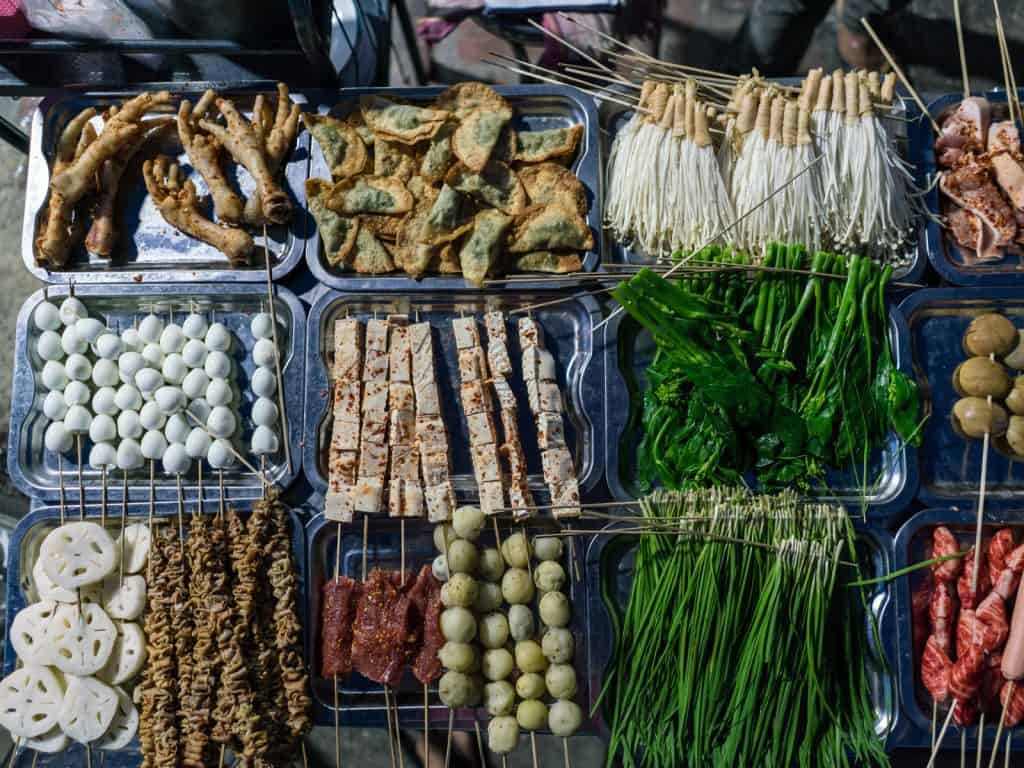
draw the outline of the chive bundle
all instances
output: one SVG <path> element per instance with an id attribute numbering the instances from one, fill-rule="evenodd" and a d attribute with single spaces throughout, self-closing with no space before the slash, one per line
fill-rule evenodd
<path id="1" fill-rule="evenodd" d="M 863 592 L 845 586 L 856 579 L 855 557 L 853 529 L 845 512 L 836 506 L 802 504 L 792 492 L 753 497 L 741 489 L 687 491 L 658 492 L 642 500 L 642 516 L 663 525 L 678 522 L 680 536 L 643 535 L 638 544 L 633 585 L 624 615 L 616 623 L 616 651 L 602 696 L 611 730 L 608 764 L 620 759 L 623 766 L 832 766 L 888 764 L 878 733 L 865 665 L 868 654 Z"/>

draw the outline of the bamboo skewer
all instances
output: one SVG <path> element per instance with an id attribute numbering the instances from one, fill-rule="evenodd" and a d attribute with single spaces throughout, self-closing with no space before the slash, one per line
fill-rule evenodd
<path id="1" fill-rule="evenodd" d="M 453 726 L 454 710 L 449 707 L 449 713 L 446 744 L 445 757 L 445 768 L 450 768 L 450 763 Z"/>
<path id="2" fill-rule="evenodd" d="M 539 764 L 537 751 L 536 736 L 535 732 L 531 730 L 530 735 L 531 748 L 532 764 L 532 768 L 538 768 Z"/>
<path id="3" fill-rule="evenodd" d="M 120 549 L 119 578 L 119 586 L 123 589 L 125 572 L 126 546 L 126 524 L 128 513 L 128 475 L 126 469 L 123 473 L 122 498 L 120 528 L 120 537 L 121 545 Z"/>
<path id="4" fill-rule="evenodd" d="M 386 682 L 383 686 L 385 701 L 385 709 L 388 738 L 391 766 L 391 768 L 397 768 L 395 749 L 395 736 L 392 729 L 391 710 L 389 688 Z"/>
<path id="5" fill-rule="evenodd" d="M 939 733 L 935 744 L 932 749 L 932 754 L 927 764 L 926 768 L 933 768 L 934 762 L 940 748 L 946 732 L 952 719 L 955 707 L 951 706 L 946 717 L 942 727 Z"/>
<path id="6" fill-rule="evenodd" d="M 990 758 L 989 764 L 989 768 L 994 768 L 999 749 L 999 743 L 1004 726 L 1007 707 L 1004 703 L 1001 713 L 996 732 L 993 751 Z M 1011 701 L 1014 691 L 1015 681 L 1011 680 L 1008 683 L 1008 689 L 1007 702 Z M 1009 753 L 1009 743 L 1007 746 L 1007 756 Z"/>
<path id="7" fill-rule="evenodd" d="M 65 491 L 61 456 L 58 452 L 57 457 L 58 487 L 59 493 L 59 514 L 60 524 L 63 525 L 66 520 L 66 506 Z"/>
<path id="8" fill-rule="evenodd" d="M 881 41 L 866 18 L 861 18 L 861 23 L 875 44 L 886 59 L 901 82 L 917 104 L 921 111 L 929 120 L 936 134 L 940 134 L 941 130 L 938 124 L 931 115 L 921 98 L 888 50 Z"/>
<path id="9" fill-rule="evenodd" d="M 963 98 L 966 99 L 970 97 L 970 90 L 962 24 L 961 17 L 959 0 L 954 0 L 954 17 L 961 71 Z"/>
<path id="10" fill-rule="evenodd" d="M 429 730 L 429 690 L 427 684 L 423 682 L 423 723 L 424 727 L 423 736 L 423 744 L 425 768 L 430 768 Z"/>
<path id="11" fill-rule="evenodd" d="M 338 684 L 338 677 L 336 672 L 333 676 L 334 692 L 334 724 L 335 746 L 335 768 L 340 768 L 341 764 L 341 745 L 340 712 Z M 340 573 L 342 527 L 340 521 L 337 526 L 335 555 L 334 576 L 335 581 L 339 581 Z"/>

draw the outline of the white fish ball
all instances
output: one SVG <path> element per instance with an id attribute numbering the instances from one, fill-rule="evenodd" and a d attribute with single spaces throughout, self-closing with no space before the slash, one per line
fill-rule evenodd
<path id="1" fill-rule="evenodd" d="M 206 399 L 211 406 L 228 406 L 232 401 L 233 397 L 233 393 L 231 385 L 226 379 L 220 378 L 215 378 L 210 381 L 205 394 Z"/>
<path id="2" fill-rule="evenodd" d="M 60 312 L 57 306 L 52 303 L 47 301 L 42 301 L 36 308 L 33 315 L 34 322 L 37 329 L 44 330 L 56 331 L 62 324 Z"/>
<path id="3" fill-rule="evenodd" d="M 211 466 L 216 469 L 223 469 L 229 467 L 234 464 L 235 458 L 229 441 L 225 439 L 217 439 L 212 442 L 207 453 L 207 458 Z"/>
<path id="4" fill-rule="evenodd" d="M 75 353 L 69 356 L 65 363 L 65 370 L 70 379 L 80 382 L 84 382 L 90 379 L 92 372 L 92 365 L 86 356 L 82 354 Z"/>
<path id="5" fill-rule="evenodd" d="M 140 353 L 132 351 L 125 351 L 118 359 L 118 368 L 121 381 L 125 383 L 135 383 L 135 378 L 138 372 L 146 367 L 146 362 Z"/>
<path id="6" fill-rule="evenodd" d="M 182 325 L 182 330 L 185 336 L 189 339 L 203 339 L 207 333 L 208 327 L 208 323 L 203 315 L 196 313 L 191 313 L 186 318 Z"/>
<path id="7" fill-rule="evenodd" d="M 181 355 L 186 365 L 191 369 L 202 368 L 208 356 L 208 351 L 204 342 L 198 339 L 191 339 L 185 345 L 182 350 Z"/>
<path id="8" fill-rule="evenodd" d="M 94 444 L 90 451 L 88 459 L 90 466 L 95 469 L 116 466 L 117 462 L 117 451 L 111 443 L 103 442 Z"/>
<path id="9" fill-rule="evenodd" d="M 143 456 L 140 444 L 134 439 L 128 438 L 121 441 L 117 447 L 116 460 L 118 468 L 122 470 L 132 470 L 140 468 L 143 465 L 145 457 Z"/>
<path id="10" fill-rule="evenodd" d="M 63 419 L 68 409 L 64 396 L 61 392 L 53 391 L 49 391 L 43 401 L 43 413 L 50 421 L 58 421 Z"/>
<path id="11" fill-rule="evenodd" d="M 273 322 L 270 313 L 262 312 L 255 315 L 251 321 L 250 328 L 253 337 L 257 339 L 268 339 L 272 337 L 273 333 Z"/>
<path id="12" fill-rule="evenodd" d="M 270 339 L 262 338 L 254 344 L 252 355 L 253 359 L 257 366 L 266 367 L 274 366 L 275 356 L 275 348 L 273 343 Z"/>
<path id="13" fill-rule="evenodd" d="M 172 323 L 167 325 L 163 330 L 160 336 L 160 346 L 165 354 L 180 353 L 186 342 L 186 338 L 180 326 Z"/>
<path id="14" fill-rule="evenodd" d="M 162 374 L 167 383 L 175 385 L 179 384 L 183 381 L 189 370 L 189 368 L 180 354 L 176 353 L 169 353 L 165 358 L 162 367 Z"/>
<path id="15" fill-rule="evenodd" d="M 91 394 L 88 386 L 80 381 L 70 381 L 65 388 L 64 393 L 65 402 L 69 407 L 77 405 L 86 405 L 90 400 Z"/>
<path id="16" fill-rule="evenodd" d="M 117 438 L 117 426 L 114 420 L 110 415 L 102 414 L 97 414 L 93 419 L 89 431 L 89 437 L 94 443 L 107 442 L 111 442 Z"/>
<path id="17" fill-rule="evenodd" d="M 166 422 L 166 417 L 160 409 L 159 405 L 154 400 L 143 404 L 139 412 L 139 420 L 143 429 L 148 430 L 158 430 L 162 428 Z"/>
<path id="18" fill-rule="evenodd" d="M 212 412 L 212 408 L 209 402 L 204 398 L 197 398 L 188 405 L 186 410 L 198 421 L 205 424 Z M 190 418 L 190 423 L 194 423 Z"/>
<path id="19" fill-rule="evenodd" d="M 128 384 L 123 384 L 118 388 L 115 398 L 115 402 L 120 410 L 137 410 L 142 407 L 143 402 L 141 394 L 135 386 Z"/>
<path id="20" fill-rule="evenodd" d="M 73 444 L 72 434 L 65 427 L 64 423 L 60 421 L 55 421 L 48 426 L 44 435 L 44 442 L 46 449 L 54 453 L 65 453 L 70 450 Z"/>
<path id="21" fill-rule="evenodd" d="M 125 410 L 118 415 L 117 422 L 117 429 L 119 437 L 123 439 L 137 439 L 142 435 L 143 429 L 139 413 L 133 410 Z"/>
<path id="22" fill-rule="evenodd" d="M 49 390 L 62 391 L 68 382 L 68 378 L 65 367 L 62 363 L 52 360 L 46 362 L 41 373 L 42 384 Z"/>
<path id="23" fill-rule="evenodd" d="M 174 414 L 169 417 L 164 428 L 164 433 L 169 443 L 179 443 L 183 444 L 187 438 L 191 428 L 185 416 L 181 414 Z"/>
<path id="24" fill-rule="evenodd" d="M 147 364 L 156 368 L 161 368 L 165 360 L 165 355 L 159 344 L 153 343 L 149 343 L 144 346 L 141 353 Z"/>
<path id="25" fill-rule="evenodd" d="M 558 700 L 550 707 L 548 715 L 548 726 L 553 735 L 565 738 L 574 734 L 578 731 L 582 723 L 582 711 L 576 703 L 570 700 Z"/>
<path id="26" fill-rule="evenodd" d="M 64 355 L 62 344 L 62 337 L 54 331 L 47 330 L 42 333 L 37 340 L 36 347 L 37 352 L 44 361 L 58 361 L 63 359 Z"/>
<path id="27" fill-rule="evenodd" d="M 173 443 L 169 445 L 162 458 L 163 466 L 165 473 L 175 475 L 186 474 L 191 467 L 191 460 L 188 455 L 184 445 L 180 443 Z"/>
<path id="28" fill-rule="evenodd" d="M 134 328 L 129 327 L 121 331 L 121 338 L 125 349 L 136 352 L 141 352 L 146 343 L 140 335 L 138 331 Z"/>
<path id="29" fill-rule="evenodd" d="M 253 405 L 252 410 L 252 418 L 255 424 L 262 426 L 271 427 L 278 422 L 279 415 L 277 405 L 271 400 L 267 398 L 258 398 Z"/>
<path id="30" fill-rule="evenodd" d="M 260 455 L 273 454 L 277 452 L 279 445 L 277 434 L 269 428 L 264 426 L 257 426 L 253 433 L 251 440 L 251 452 L 256 455 Z"/>
<path id="31" fill-rule="evenodd" d="M 113 387 L 118 385 L 119 379 L 119 371 L 117 363 L 115 361 L 104 359 L 99 359 L 93 364 L 92 375 L 92 380 L 95 385 L 99 387 Z"/>
<path id="32" fill-rule="evenodd" d="M 211 380 L 202 369 L 196 368 L 187 374 L 182 383 L 182 389 L 184 393 L 188 398 L 193 400 L 203 397 Z"/>
<path id="33" fill-rule="evenodd" d="M 88 312 L 84 304 L 76 297 L 70 296 L 61 303 L 59 311 L 61 321 L 66 326 L 74 325 L 79 320 L 88 317 Z"/>
<path id="34" fill-rule="evenodd" d="M 94 344 L 106 329 L 105 324 L 100 320 L 96 318 L 83 318 L 76 322 L 73 327 L 77 336 L 86 344 Z"/>
<path id="35" fill-rule="evenodd" d="M 161 318 L 153 314 L 149 314 L 141 320 L 138 331 L 141 338 L 146 344 L 155 344 L 159 343 L 161 335 L 164 329 L 164 323 Z"/>
<path id="36" fill-rule="evenodd" d="M 76 326 L 70 326 L 65 329 L 61 335 L 61 346 L 64 353 L 68 355 L 77 353 L 82 354 L 86 352 L 89 348 L 89 344 L 84 339 L 79 336 Z"/>
<path id="37" fill-rule="evenodd" d="M 88 410 L 83 405 L 75 405 L 70 406 L 64 420 L 65 427 L 73 434 L 85 434 L 89 431 L 92 420 L 92 416 Z"/>
<path id="38" fill-rule="evenodd" d="M 254 372 L 252 377 L 251 384 L 254 393 L 259 397 L 273 397 L 276 392 L 277 386 L 277 381 L 275 373 L 273 369 L 268 367 L 259 367 Z"/>
<path id="39" fill-rule="evenodd" d="M 111 387 L 102 387 L 94 393 L 92 400 L 92 410 L 98 414 L 114 415 L 120 411 L 116 403 L 116 391 Z"/>
<path id="40" fill-rule="evenodd" d="M 172 386 L 163 386 L 156 391 L 155 395 L 155 399 L 162 412 L 168 415 L 179 412 L 185 408 L 186 400 L 184 392 L 178 387 Z"/>
<path id="41" fill-rule="evenodd" d="M 205 429 L 198 427 L 194 427 L 191 431 L 186 441 L 185 446 L 186 451 L 189 456 L 194 459 L 201 459 L 206 457 L 213 440 Z"/>
<path id="42" fill-rule="evenodd" d="M 228 408 L 224 406 L 214 407 L 207 419 L 207 427 L 212 436 L 219 438 L 229 438 L 234 434 L 237 423 L 234 413 Z"/>
<path id="43" fill-rule="evenodd" d="M 123 352 L 124 347 L 120 337 L 112 333 L 105 333 L 96 340 L 95 349 L 97 355 L 105 359 L 114 360 Z"/>
<path id="44" fill-rule="evenodd" d="M 142 394 L 151 394 L 164 385 L 164 378 L 160 372 L 153 368 L 141 368 L 135 375 L 135 384 Z"/>
<path id="45" fill-rule="evenodd" d="M 168 446 L 168 444 L 163 433 L 158 430 L 150 430 L 144 434 L 140 445 L 142 454 L 146 459 L 155 460 L 161 460 Z"/>
<path id="46" fill-rule="evenodd" d="M 208 328 L 205 338 L 205 342 L 208 349 L 212 351 L 217 351 L 226 352 L 230 349 L 232 339 L 230 331 L 221 323 L 215 322 Z"/>
<path id="47" fill-rule="evenodd" d="M 212 379 L 227 379 L 231 374 L 232 367 L 230 359 L 226 353 L 222 351 L 212 351 L 207 355 L 204 365 L 204 369 L 207 375 Z"/>

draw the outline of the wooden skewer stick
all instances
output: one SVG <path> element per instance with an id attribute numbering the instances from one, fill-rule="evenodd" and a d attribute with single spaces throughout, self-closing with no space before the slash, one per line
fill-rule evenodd
<path id="1" fill-rule="evenodd" d="M 277 332 L 277 320 L 276 309 L 273 292 L 272 273 L 269 253 L 266 223 L 263 226 L 266 279 L 268 298 L 268 309 L 271 316 L 272 326 L 272 339 L 274 346 L 275 371 L 277 382 L 278 399 L 281 421 L 282 440 L 284 444 L 286 465 L 289 476 L 292 472 L 292 460 L 290 448 L 290 433 L 285 406 L 283 378 Z"/>
<path id="2" fill-rule="evenodd" d="M 539 764 L 537 750 L 536 738 L 536 734 L 533 730 L 530 733 L 531 750 L 532 760 L 532 768 L 538 768 Z"/>
<path id="3" fill-rule="evenodd" d="M 445 757 L 445 768 L 450 768 L 450 763 L 452 740 L 454 709 L 449 708 L 449 713 L 446 744 Z"/>
<path id="4" fill-rule="evenodd" d="M 66 508 L 65 491 L 62 464 L 62 458 L 60 452 L 57 455 L 57 463 L 59 494 L 59 506 L 60 524 L 64 525 L 66 517 Z"/>
<path id="5" fill-rule="evenodd" d="M 502 543 L 497 517 L 492 515 L 492 520 L 495 538 L 496 542 L 496 546 L 500 552 Z"/>
<path id="6" fill-rule="evenodd" d="M 479 723 L 474 714 L 474 727 L 480 762 L 480 766 L 487 767 L 487 762 Z"/>
<path id="7" fill-rule="evenodd" d="M 225 491 L 223 469 L 218 469 L 219 500 L 218 514 L 222 521 L 225 513 Z"/>
<path id="8" fill-rule="evenodd" d="M 107 468 L 105 464 L 102 468 L 101 477 L 101 519 L 100 523 L 101 527 L 105 527 L 106 523 L 107 503 Z"/>
<path id="9" fill-rule="evenodd" d="M 931 742 L 930 746 L 934 751 L 936 736 L 938 702 L 933 698 L 931 729 Z"/>
<path id="10" fill-rule="evenodd" d="M 960 764 L 961 768 L 966 768 L 966 727 L 961 727 L 960 732 Z"/>
<path id="11" fill-rule="evenodd" d="M 405 536 L 405 520 L 403 517 L 400 521 L 400 569 L 402 585 L 404 588 L 406 576 L 406 559 Z"/>
<path id="12" fill-rule="evenodd" d="M 927 764 L 926 768 L 933 768 L 935 759 L 941 746 L 943 740 L 950 723 L 956 706 L 951 706 L 940 731 L 935 744 L 932 749 L 932 754 Z"/>
<path id="13" fill-rule="evenodd" d="M 999 749 L 999 744 L 1004 726 L 1007 707 L 1004 703 L 1001 713 L 996 732 L 993 751 L 990 758 L 989 764 L 989 768 L 994 768 Z M 1015 680 L 1008 681 L 1007 698 L 1007 702 L 1011 701 L 1014 692 Z"/>
<path id="14" fill-rule="evenodd" d="M 120 528 L 120 539 L 121 543 L 120 552 L 119 575 L 119 585 L 123 588 L 124 583 L 126 552 L 126 522 L 128 514 L 128 477 L 127 470 L 123 470 L 122 498 Z"/>
<path id="15" fill-rule="evenodd" d="M 338 682 L 338 677 L 336 672 L 333 677 L 334 691 L 334 718 L 335 740 L 335 754 L 336 768 L 340 768 L 341 764 L 341 746 L 340 713 Z M 341 544 L 342 534 L 342 526 L 339 521 L 337 525 L 334 572 L 334 580 L 338 582 L 340 575 Z"/>
<path id="16" fill-rule="evenodd" d="M 364 513 L 363 521 L 362 544 L 362 557 L 361 580 L 365 582 L 367 573 L 367 553 L 368 531 L 368 526 L 369 516 Z"/>
<path id="17" fill-rule="evenodd" d="M 181 474 L 176 474 L 178 497 L 178 503 L 177 514 L 179 530 L 179 540 L 182 550 L 182 557 L 185 557 L 184 546 L 184 495 Z"/>
<path id="18" fill-rule="evenodd" d="M 941 134 L 941 128 L 929 112 L 923 101 L 891 54 L 881 41 L 866 18 L 861 18 L 861 23 L 894 71 L 922 112 L 929 120 L 936 134 Z"/>
<path id="19" fill-rule="evenodd" d="M 561 36 L 550 30 L 532 18 L 528 18 L 527 21 L 533 27 L 562 45 L 576 53 L 583 58 L 606 72 L 617 81 L 627 85 L 632 85 L 629 81 L 614 70 L 593 57 Z"/>
<path id="20" fill-rule="evenodd" d="M 78 475 L 79 495 L 79 518 L 84 521 L 86 503 L 83 477 L 82 458 L 82 441 L 81 434 L 76 434 L 75 438 L 76 444 L 77 471 Z"/>
<path id="21" fill-rule="evenodd" d="M 1007 100 L 1010 113 L 1010 120 L 1015 123 L 1023 119 L 1020 104 L 1012 61 L 1010 56 L 1001 15 L 999 0 L 993 0 L 996 19 L 997 34 L 1000 46 L 1004 69 L 1005 86 L 1007 94 Z"/>
<path id="22" fill-rule="evenodd" d="M 424 727 L 423 734 L 423 744 L 425 768 L 430 768 L 429 730 L 429 691 L 427 683 L 423 683 L 423 723 Z"/>
<path id="23" fill-rule="evenodd" d="M 981 768 L 981 764 L 983 755 L 983 737 L 985 726 L 985 712 L 982 711 L 980 718 L 978 730 L 977 746 L 976 763 L 975 768 Z"/>
<path id="24" fill-rule="evenodd" d="M 966 99 L 970 97 L 970 88 L 967 67 L 963 30 L 960 11 L 960 4 L 959 0 L 954 0 L 954 17 L 958 46 L 961 69 L 963 98 Z"/>
<path id="25" fill-rule="evenodd" d="M 385 701 L 385 709 L 388 738 L 391 766 L 391 768 L 397 768 L 395 749 L 395 736 L 392 729 L 391 710 L 389 690 L 388 686 L 385 682 L 383 686 Z"/>
<path id="26" fill-rule="evenodd" d="M 219 754 L 218 768 L 223 768 L 225 759 L 226 744 L 221 743 L 220 747 Z"/>
<path id="27" fill-rule="evenodd" d="M 565 737 L 563 737 L 563 748 L 564 768 L 571 768 L 571 764 L 568 745 L 568 739 Z"/>

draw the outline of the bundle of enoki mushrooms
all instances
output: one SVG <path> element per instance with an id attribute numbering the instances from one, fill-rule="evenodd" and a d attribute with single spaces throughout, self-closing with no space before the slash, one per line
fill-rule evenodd
<path id="1" fill-rule="evenodd" d="M 798 92 L 754 75 L 738 79 L 723 110 L 711 106 L 721 89 L 691 78 L 683 83 L 649 80 L 642 85 L 637 111 L 616 137 L 609 157 L 605 220 L 617 237 L 659 257 L 689 253 L 706 244 L 733 245 L 759 256 L 770 242 L 800 243 L 812 250 L 832 249 L 861 254 L 898 267 L 906 261 L 917 217 L 925 211 L 910 167 L 900 156 L 893 133 L 882 122 L 893 114 L 895 75 L 881 79 L 877 72 L 834 73 L 827 77 L 820 69 L 811 71 Z M 697 99 L 703 91 L 708 102 Z"/>
<path id="2" fill-rule="evenodd" d="M 291 216 L 291 200 L 279 181 L 296 138 L 300 108 L 290 100 L 286 85 L 278 84 L 278 101 L 275 113 L 261 94 L 256 97 L 251 118 L 245 119 L 230 99 L 219 98 L 213 90 L 206 91 L 195 106 L 182 99 L 176 118 L 158 113 L 167 108 L 173 97 L 166 91 L 142 94 L 107 109 L 100 121 L 93 107 L 79 112 L 61 131 L 54 154 L 48 201 L 41 211 L 35 247 L 36 262 L 51 269 L 65 269 L 75 248 L 83 243 L 87 251 L 103 258 L 113 257 L 118 243 L 118 202 L 126 171 L 136 156 L 151 155 L 142 164 L 142 174 L 147 190 L 163 218 L 178 230 L 223 252 L 230 266 L 247 266 L 255 243 L 247 230 L 287 222 Z M 154 144 L 162 151 L 173 138 L 170 126 L 177 126 L 177 143 L 204 184 L 212 201 L 213 215 L 207 214 L 205 202 L 174 159 L 144 149 Z M 232 186 L 222 164 L 225 150 L 234 162 L 245 167 L 255 183 L 255 191 L 245 202 Z"/>
<path id="3" fill-rule="evenodd" d="M 659 492 L 641 501 L 642 521 L 651 531 L 640 536 L 631 591 L 615 643 L 617 651 L 603 696 L 611 731 L 607 765 L 684 766 L 817 766 L 886 765 L 888 760 L 878 732 L 867 671 L 871 622 L 866 620 L 866 592 L 849 585 L 858 579 L 856 541 L 849 518 L 841 507 L 801 503 L 793 493 L 753 496 L 745 489 L 715 489 L 689 493 Z"/>
<path id="4" fill-rule="evenodd" d="M 234 510 L 221 517 L 192 516 L 184 549 L 173 524 L 153 538 L 153 568 L 146 628 L 154 633 L 149 663 L 143 675 L 140 738 L 144 765 L 153 768 L 204 768 L 225 763 L 225 754 L 234 753 L 234 765 L 268 768 L 292 764 L 299 751 L 298 743 L 311 727 L 310 699 L 301 650 L 301 627 L 297 611 L 297 582 L 291 554 L 289 510 L 272 491 L 269 497 L 256 502 L 247 522 Z M 266 594 L 265 609 L 257 597 Z"/>

